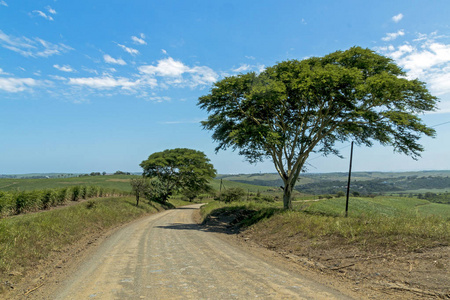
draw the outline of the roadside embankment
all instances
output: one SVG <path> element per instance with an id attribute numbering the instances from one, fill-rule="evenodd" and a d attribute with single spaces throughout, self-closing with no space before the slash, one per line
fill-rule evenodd
<path id="1" fill-rule="evenodd" d="M 222 227 L 224 232 L 237 234 L 241 241 L 269 249 L 277 253 L 292 263 L 327 277 L 331 280 L 338 280 L 348 285 L 351 290 L 361 293 L 361 297 L 378 299 L 382 295 L 397 299 L 411 299 L 450 298 L 450 219 L 433 215 L 422 216 L 408 213 L 391 215 L 375 213 L 381 209 L 376 206 L 369 212 L 354 215 L 346 218 L 336 213 L 330 213 L 333 200 L 328 205 L 325 199 L 322 204 L 314 204 L 314 209 L 304 207 L 303 210 L 285 211 L 272 204 L 240 202 L 227 204 L 214 202 L 202 207 L 202 217 L 206 226 Z M 392 199 L 390 205 L 398 205 L 400 200 Z M 385 198 L 382 205 L 388 205 Z"/>
<path id="2" fill-rule="evenodd" d="M 82 252 L 105 233 L 121 225 L 144 216 L 155 213 L 168 208 L 182 205 L 187 203 L 179 201 L 165 205 L 143 201 L 137 208 L 134 197 L 110 197 L 87 200 L 73 205 L 51 210 L 9 217 L 0 220 L 0 298 L 4 297 L 9 292 L 17 292 L 25 278 L 28 281 L 39 281 L 51 269 L 59 268 L 66 263 L 75 255 Z"/>

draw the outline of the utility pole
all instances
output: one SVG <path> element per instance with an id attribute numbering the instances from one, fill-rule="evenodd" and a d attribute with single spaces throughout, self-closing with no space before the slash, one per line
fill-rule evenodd
<path id="1" fill-rule="evenodd" d="M 353 150 L 353 146 L 354 142 L 352 140 L 351 145 L 350 163 L 349 167 L 348 182 L 347 186 L 346 203 L 345 213 L 345 217 L 348 217 L 348 212 L 349 198 L 350 186 L 351 178 L 352 164 Z"/>

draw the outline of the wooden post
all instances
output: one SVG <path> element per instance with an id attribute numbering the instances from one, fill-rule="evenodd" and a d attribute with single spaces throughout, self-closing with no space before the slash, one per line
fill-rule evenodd
<path id="1" fill-rule="evenodd" d="M 350 186 L 351 178 L 352 164 L 353 150 L 353 146 L 354 142 L 352 140 L 351 145 L 350 163 L 349 167 L 348 182 L 347 187 L 346 204 L 345 213 L 345 217 L 348 217 L 348 212 L 349 198 Z"/>

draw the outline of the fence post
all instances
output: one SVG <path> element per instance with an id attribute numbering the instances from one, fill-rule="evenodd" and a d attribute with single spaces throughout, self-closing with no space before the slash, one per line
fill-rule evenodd
<path id="1" fill-rule="evenodd" d="M 349 198 L 350 186 L 351 178 L 352 164 L 353 150 L 353 146 L 354 142 L 352 140 L 351 144 L 351 148 L 350 161 L 349 169 L 348 182 L 347 187 L 346 204 L 345 213 L 345 217 L 348 217 L 348 212 Z"/>

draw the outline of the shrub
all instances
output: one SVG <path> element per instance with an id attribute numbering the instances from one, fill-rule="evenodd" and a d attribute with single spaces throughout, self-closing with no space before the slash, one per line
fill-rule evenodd
<path id="1" fill-rule="evenodd" d="M 78 186 L 74 186 L 71 191 L 71 200 L 74 201 L 78 201 L 80 196 L 80 187 Z"/>
<path id="2" fill-rule="evenodd" d="M 227 203 L 236 201 L 240 201 L 246 194 L 244 189 L 240 188 L 231 188 L 222 192 L 219 196 L 219 201 L 222 201 Z"/>

